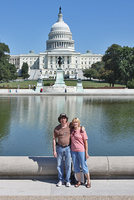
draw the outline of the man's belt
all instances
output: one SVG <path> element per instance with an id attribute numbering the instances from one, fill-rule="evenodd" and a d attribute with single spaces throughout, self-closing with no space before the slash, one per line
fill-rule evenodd
<path id="1" fill-rule="evenodd" d="M 57 141 L 56 144 L 57 145 L 63 148 L 70 146 L 70 144 L 66 145 L 60 145 Z"/>

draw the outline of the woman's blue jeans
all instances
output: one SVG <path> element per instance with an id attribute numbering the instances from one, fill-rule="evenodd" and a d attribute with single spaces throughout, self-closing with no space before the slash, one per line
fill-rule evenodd
<path id="1" fill-rule="evenodd" d="M 83 152 L 76 152 L 72 151 L 72 153 L 71 151 L 72 157 L 74 168 L 75 173 L 79 173 L 81 170 L 80 169 L 80 165 L 84 174 L 87 174 L 89 171 L 86 161 L 85 155 L 85 151 Z"/>
<path id="2" fill-rule="evenodd" d="M 62 181 L 63 183 L 64 179 L 64 160 L 65 162 L 66 177 L 65 180 L 66 182 L 70 182 L 71 168 L 71 153 L 70 146 L 64 148 L 57 145 L 56 147 L 57 155 L 57 165 L 58 175 L 59 181 Z"/>

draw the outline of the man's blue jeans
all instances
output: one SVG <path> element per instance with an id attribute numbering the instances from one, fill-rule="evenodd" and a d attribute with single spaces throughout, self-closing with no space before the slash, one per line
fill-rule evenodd
<path id="1" fill-rule="evenodd" d="M 66 173 L 66 177 L 65 181 L 68 182 L 70 182 L 71 168 L 71 153 L 70 146 L 64 148 L 57 145 L 56 144 L 57 158 L 57 165 L 58 175 L 59 181 L 62 181 L 63 183 L 64 179 L 64 157 L 65 159 L 65 165 Z"/>

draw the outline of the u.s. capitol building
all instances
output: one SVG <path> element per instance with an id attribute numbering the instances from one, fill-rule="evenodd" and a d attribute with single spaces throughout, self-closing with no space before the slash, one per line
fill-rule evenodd
<path id="1" fill-rule="evenodd" d="M 21 69 L 24 62 L 28 64 L 29 68 L 29 72 L 30 76 L 29 79 L 37 79 L 41 74 L 43 79 L 44 78 L 55 78 L 56 76 L 56 72 L 58 67 L 58 57 L 61 56 L 62 58 L 62 68 L 65 76 L 67 76 L 70 78 L 79 78 L 80 75 L 81 77 L 82 71 L 83 69 L 90 68 L 92 64 L 102 60 L 102 55 L 100 54 L 94 54 L 90 51 L 87 51 L 87 53 L 83 54 L 75 52 L 74 41 L 72 38 L 72 34 L 69 27 L 63 20 L 63 16 L 61 12 L 61 8 L 60 7 L 58 17 L 58 21 L 52 26 L 46 42 L 46 51 L 42 53 L 36 54 L 35 55 L 34 51 L 30 51 L 29 54 L 11 55 L 10 58 L 10 63 L 15 64 L 16 67 L 19 75 L 21 74 Z"/>

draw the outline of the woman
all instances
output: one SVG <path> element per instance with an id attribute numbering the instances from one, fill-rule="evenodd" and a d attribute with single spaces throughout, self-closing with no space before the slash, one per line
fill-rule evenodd
<path id="1" fill-rule="evenodd" d="M 74 118 L 72 121 L 72 128 L 73 126 L 71 133 L 71 151 L 72 157 L 74 168 L 74 170 L 76 174 L 78 182 L 77 183 L 75 186 L 75 187 L 79 187 L 81 184 L 81 179 L 80 167 L 81 165 L 82 170 L 85 175 L 87 179 L 87 183 L 86 187 L 89 188 L 91 187 L 90 176 L 87 164 L 86 165 L 86 161 L 89 157 L 88 152 L 88 145 L 87 140 L 88 138 L 86 132 L 81 132 L 80 124 L 80 120 L 78 118 Z"/>

